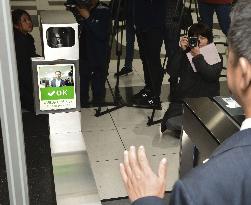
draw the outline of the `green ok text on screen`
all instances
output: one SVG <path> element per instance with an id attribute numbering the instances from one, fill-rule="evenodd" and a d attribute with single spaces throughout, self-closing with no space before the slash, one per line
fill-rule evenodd
<path id="1" fill-rule="evenodd" d="M 46 100 L 52 100 L 69 99 L 74 99 L 75 95 L 74 88 L 74 86 L 65 86 L 61 87 L 52 87 L 40 88 L 41 96 L 41 101 Z"/>

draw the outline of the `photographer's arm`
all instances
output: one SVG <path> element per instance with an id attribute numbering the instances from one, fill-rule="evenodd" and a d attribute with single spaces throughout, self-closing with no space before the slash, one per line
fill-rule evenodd
<path id="1" fill-rule="evenodd" d="M 221 62 L 217 63 L 213 65 L 209 65 L 205 60 L 202 54 L 198 54 L 200 55 L 195 56 L 192 60 L 194 64 L 196 69 L 201 76 L 207 81 L 214 81 L 218 80 L 222 70 L 223 66 L 223 61 L 221 58 Z"/>

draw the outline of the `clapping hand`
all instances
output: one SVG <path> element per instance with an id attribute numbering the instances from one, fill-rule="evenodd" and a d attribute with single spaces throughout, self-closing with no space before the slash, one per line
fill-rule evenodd
<path id="1" fill-rule="evenodd" d="M 166 185 L 167 160 L 164 157 L 160 162 L 158 172 L 158 176 L 152 171 L 145 153 L 144 147 L 140 146 L 137 152 L 134 146 L 131 146 L 129 151 L 124 151 L 124 163 L 120 163 L 120 170 L 124 184 L 128 194 L 129 198 L 132 202 L 140 198 L 148 196 L 154 196 L 158 197 L 163 198 L 164 196 Z"/>

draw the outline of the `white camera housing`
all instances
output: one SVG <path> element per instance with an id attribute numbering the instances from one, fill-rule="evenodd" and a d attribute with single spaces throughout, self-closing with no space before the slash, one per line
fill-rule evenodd
<path id="1" fill-rule="evenodd" d="M 73 60 L 79 60 L 79 51 L 78 28 L 78 24 L 75 19 L 72 13 L 68 11 L 41 11 L 40 15 L 41 17 L 42 33 L 42 37 L 43 53 L 45 60 L 56 60 L 60 59 Z"/>

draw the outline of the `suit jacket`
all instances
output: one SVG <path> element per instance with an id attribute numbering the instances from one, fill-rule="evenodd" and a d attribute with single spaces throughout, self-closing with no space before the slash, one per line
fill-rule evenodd
<path id="1" fill-rule="evenodd" d="M 232 136 L 221 145 L 218 148 L 211 156 L 208 162 L 200 166 L 195 168 L 182 179 L 176 182 L 175 186 L 174 186 L 170 201 L 170 205 L 251 205 L 251 133 L 251 129 L 247 129 L 237 133 Z M 164 201 L 162 199 L 155 197 L 145 197 L 135 201 L 133 205 L 164 205 Z"/>
<path id="2" fill-rule="evenodd" d="M 56 79 L 53 79 L 51 82 L 51 87 L 56 87 Z M 65 81 L 61 79 L 60 86 L 61 87 L 65 85 Z"/>

